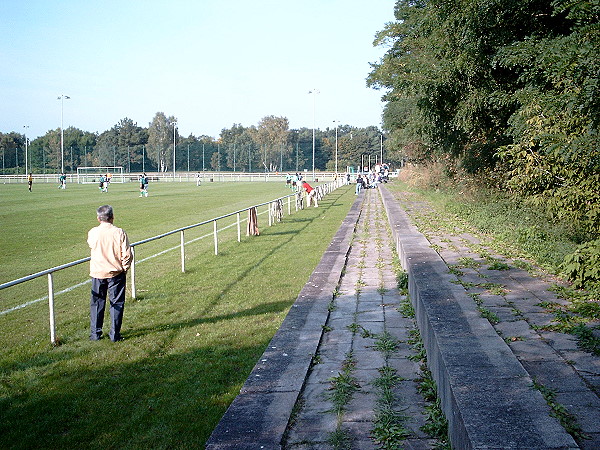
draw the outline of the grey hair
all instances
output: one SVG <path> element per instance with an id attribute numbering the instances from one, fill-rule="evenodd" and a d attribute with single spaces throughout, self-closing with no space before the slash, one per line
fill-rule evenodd
<path id="1" fill-rule="evenodd" d="M 113 210 L 112 206 L 108 205 L 102 205 L 104 206 L 100 206 L 97 210 L 97 217 L 100 221 L 105 222 L 107 222 L 113 219 Z"/>

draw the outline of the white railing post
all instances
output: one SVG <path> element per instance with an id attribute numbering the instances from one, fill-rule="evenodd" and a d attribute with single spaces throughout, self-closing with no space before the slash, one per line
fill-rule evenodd
<path id="1" fill-rule="evenodd" d="M 48 293 L 49 313 L 50 335 L 51 342 L 53 345 L 56 344 L 55 318 L 54 305 L 54 294 L 53 277 L 53 273 L 48 273 Z"/>
<path id="2" fill-rule="evenodd" d="M 288 215 L 291 215 L 291 198 L 292 197 L 288 196 Z"/>
<path id="3" fill-rule="evenodd" d="M 182 273 L 185 273 L 185 247 L 184 230 L 181 230 L 180 234 L 181 254 L 181 267 Z"/>
<path id="4" fill-rule="evenodd" d="M 267 213 L 268 217 L 269 227 L 272 226 L 272 212 L 271 214 L 272 208 L 272 204 L 270 203 L 268 204 L 267 205 Z"/>
<path id="5" fill-rule="evenodd" d="M 214 243 L 214 247 L 215 255 L 219 254 L 218 253 L 218 244 L 217 225 L 217 220 L 214 220 L 213 223 L 213 227 Z"/>
<path id="6" fill-rule="evenodd" d="M 136 297 L 136 287 L 135 266 L 135 247 L 131 247 L 132 255 L 132 261 L 130 269 L 131 273 L 131 286 L 132 298 L 135 299 Z"/>
<path id="7" fill-rule="evenodd" d="M 237 225 L 237 238 L 238 242 L 241 242 L 241 233 L 240 218 L 240 214 L 238 211 L 236 215 Z"/>

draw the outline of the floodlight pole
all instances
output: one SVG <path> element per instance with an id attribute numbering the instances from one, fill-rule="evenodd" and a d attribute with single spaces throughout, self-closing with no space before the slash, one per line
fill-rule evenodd
<path id="1" fill-rule="evenodd" d="M 26 175 L 29 173 L 28 168 L 28 147 L 27 130 L 29 127 L 28 125 L 24 125 L 25 133 L 24 132 L 25 142 L 25 173 Z"/>
<path id="2" fill-rule="evenodd" d="M 57 99 L 61 100 L 61 174 L 64 173 L 64 128 L 63 124 L 64 114 L 64 99 L 70 99 L 70 97 L 66 95 L 62 94 Z"/>
<path id="3" fill-rule="evenodd" d="M 338 171 L 338 127 L 339 121 L 335 120 L 334 119 L 335 127 L 335 173 L 337 177 Z"/>
<path id="4" fill-rule="evenodd" d="M 313 94 L 313 124 L 312 147 L 312 164 L 313 182 L 315 179 L 315 130 L 316 124 L 315 126 L 316 106 L 316 94 L 320 93 L 320 91 L 316 89 L 313 89 L 308 92 L 309 94 Z"/>
<path id="5" fill-rule="evenodd" d="M 176 155 L 176 136 L 177 122 L 173 122 L 173 181 L 175 181 L 176 173 L 175 167 Z"/>

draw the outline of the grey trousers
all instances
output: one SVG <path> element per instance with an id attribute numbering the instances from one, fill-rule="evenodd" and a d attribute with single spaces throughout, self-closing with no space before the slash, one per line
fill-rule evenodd
<path id="1" fill-rule="evenodd" d="M 120 331 L 122 323 L 125 300 L 126 284 L 126 272 L 122 273 L 112 278 L 104 279 L 92 278 L 91 296 L 90 303 L 90 339 L 93 340 L 101 339 L 107 295 L 108 294 L 110 301 L 110 312 L 111 322 L 109 338 L 113 341 L 117 341 L 121 339 Z"/>

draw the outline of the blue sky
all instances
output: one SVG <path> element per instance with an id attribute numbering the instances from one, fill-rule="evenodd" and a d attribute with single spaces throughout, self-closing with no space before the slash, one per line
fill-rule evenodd
<path id="1" fill-rule="evenodd" d="M 381 125 L 382 92 L 367 88 L 365 79 L 370 71 L 369 62 L 378 62 L 386 49 L 372 45 L 375 34 L 393 19 L 394 0 L 139 0 L 1 0 L 0 8 L 0 132 L 23 131 L 28 124 L 27 135 L 33 139 L 61 126 L 61 93 L 70 96 L 64 103 L 64 127 L 73 126 L 86 131 L 103 132 L 127 116 L 141 126 L 147 126 L 158 110 L 177 118 L 180 134 L 218 136 L 221 130 L 238 123 L 244 126 L 256 125 L 266 115 L 287 116 L 291 128 L 313 127 L 313 96 L 307 92 L 316 88 L 321 92 L 314 97 L 315 125 L 321 129 L 334 127 L 333 120 L 356 126 Z"/>

